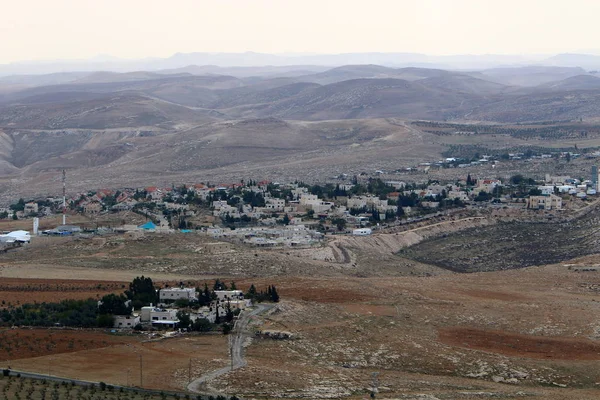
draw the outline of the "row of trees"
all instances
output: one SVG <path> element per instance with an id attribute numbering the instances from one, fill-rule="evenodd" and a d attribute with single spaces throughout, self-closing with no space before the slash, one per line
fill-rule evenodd
<path id="1" fill-rule="evenodd" d="M 250 299 L 254 302 L 262 302 L 264 301 L 279 302 L 280 298 L 276 288 L 274 285 L 269 285 L 266 291 L 260 290 L 262 291 L 258 292 L 256 288 L 253 283 L 244 297 Z"/>
<path id="2" fill-rule="evenodd" d="M 98 312 L 97 302 L 91 298 L 87 300 L 65 300 L 58 303 L 25 304 L 18 307 L 11 307 L 0 311 L 0 323 L 4 326 L 20 325 L 49 327 L 58 325 L 74 327 L 89 328 L 103 325 L 103 319 Z"/>

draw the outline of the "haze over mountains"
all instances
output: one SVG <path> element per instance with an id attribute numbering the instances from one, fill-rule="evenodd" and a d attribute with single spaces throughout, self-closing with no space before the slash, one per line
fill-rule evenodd
<path id="1" fill-rule="evenodd" d="M 600 69 L 600 55 L 576 54 L 541 55 L 458 55 L 436 56 L 414 53 L 354 53 L 332 54 L 269 54 L 252 52 L 240 53 L 177 53 L 167 58 L 124 59 L 108 56 L 100 56 L 85 60 L 65 60 L 25 61 L 6 64 L 0 64 L 0 76 L 56 73 L 68 71 L 111 71 L 120 72 L 168 70 L 182 68 L 193 65 L 204 68 L 203 73 L 214 72 L 210 67 L 261 67 L 268 66 L 293 68 L 299 66 L 314 72 L 314 68 L 361 64 L 374 64 L 398 68 L 403 67 L 418 67 L 462 70 L 487 69 L 499 67 L 536 65 L 543 66 L 580 67 L 586 69 Z M 260 71 L 255 71 L 256 76 L 263 74 L 268 70 L 264 68 Z M 229 70 L 220 73 L 236 75 Z M 188 72 L 200 73 L 196 70 Z"/>
<path id="2" fill-rule="evenodd" d="M 406 162 L 430 160 L 440 156 L 443 146 L 435 136 L 411 129 L 409 121 L 419 119 L 456 122 L 515 123 L 564 120 L 592 120 L 600 118 L 600 79 L 596 71 L 575 66 L 527 66 L 463 70 L 359 64 L 330 67 L 323 64 L 251 66 L 177 65 L 172 63 L 173 68 L 124 72 L 106 71 L 82 71 L 0 77 L 0 175 L 24 182 L 51 176 L 64 167 L 69 169 L 82 185 L 121 186 L 139 183 L 152 184 L 158 179 L 178 181 L 206 176 L 273 174 L 292 176 L 298 172 L 317 175 L 324 165 L 332 166 L 329 170 L 342 172 L 378 162 L 383 155 L 401 155 Z M 199 55 L 177 55 L 177 59 L 192 61 Z M 283 173 L 282 165 L 291 165 L 290 169 Z M 565 57 L 554 57 L 557 64 Z"/>

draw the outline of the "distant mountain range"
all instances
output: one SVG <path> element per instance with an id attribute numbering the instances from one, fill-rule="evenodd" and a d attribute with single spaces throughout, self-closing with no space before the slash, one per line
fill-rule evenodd
<path id="1" fill-rule="evenodd" d="M 600 69 L 600 56 L 581 54 L 561 54 L 552 56 L 540 55 L 525 56 L 521 55 L 466 55 L 436 56 L 414 53 L 357 53 L 306 55 L 281 55 L 250 52 L 244 53 L 179 53 L 167 58 L 152 58 L 133 60 L 121 59 L 113 57 L 99 57 L 83 60 L 26 61 L 0 65 L 0 76 L 42 74 L 78 71 L 110 71 L 117 72 L 150 71 L 180 69 L 191 65 L 202 66 L 204 74 L 218 67 L 286 67 L 288 71 L 298 70 L 316 72 L 320 66 L 330 67 L 357 64 L 375 64 L 391 67 L 417 67 L 462 70 L 474 70 L 495 68 L 499 67 L 536 65 L 545 66 L 580 67 L 589 70 Z M 264 75 L 269 71 L 264 68 L 255 71 L 257 75 Z M 282 69 L 273 69 L 274 74 L 284 73 Z M 187 71 L 198 75 L 199 70 Z M 233 71 L 222 71 L 227 74 Z"/>
<path id="2" fill-rule="evenodd" d="M 415 132 L 409 121 L 418 119 L 463 123 L 521 123 L 571 120 L 587 122 L 600 119 L 600 78 L 597 73 L 579 67 L 547 66 L 509 67 L 458 71 L 438 68 L 396 67 L 371 64 L 356 64 L 331 67 L 295 64 L 287 66 L 240 66 L 188 65 L 178 68 L 124 72 L 104 71 L 82 71 L 0 77 L 0 195 L 10 187 L 5 180 L 13 177 L 31 190 L 41 190 L 60 169 L 65 168 L 75 175 L 82 188 L 111 185 L 156 183 L 156 177 L 173 182 L 199 174 L 220 177 L 225 171 L 238 177 L 278 170 L 284 175 L 336 173 L 372 167 L 383 160 L 404 159 L 419 162 L 437 157 L 445 148 L 440 137 L 431 132 Z M 465 142 L 470 138 L 448 138 Z"/>
<path id="3" fill-rule="evenodd" d="M 0 78 L 0 127 L 42 128 L 46 129 L 127 127 L 159 125 L 166 129 L 182 123 L 247 118 L 278 118 L 290 120 L 328 120 L 396 117 L 413 119 L 458 120 L 477 115 L 477 119 L 501 122 L 516 122 L 587 117 L 598 117 L 589 93 L 600 89 L 600 78 L 579 67 L 548 67 L 534 66 L 490 69 L 475 71 L 453 71 L 412 67 L 394 68 L 370 64 L 366 65 L 349 65 L 327 69 L 320 67 L 237 67 L 189 66 L 179 69 L 127 72 L 75 72 Z M 557 92 L 579 92 L 561 101 L 566 102 L 576 99 L 574 105 L 567 108 L 555 101 L 550 104 L 535 102 L 540 97 L 556 96 Z M 509 114 L 497 111 L 522 98 L 521 102 L 529 103 L 525 119 L 524 110 Z M 103 102 L 112 105 L 108 114 Z M 229 72 L 237 75 L 224 75 L 217 72 Z"/>

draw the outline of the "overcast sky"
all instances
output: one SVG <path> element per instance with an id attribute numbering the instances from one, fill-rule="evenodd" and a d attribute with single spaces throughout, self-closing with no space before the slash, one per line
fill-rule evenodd
<path id="1" fill-rule="evenodd" d="M 365 52 L 415 52 L 435 55 L 454 54 L 550 54 L 564 52 L 591 52 L 599 48 L 600 28 L 600 0 L 186 0 L 3 0 L 0 30 L 0 64 L 23 60 L 88 58 L 103 54 L 126 58 L 167 57 L 177 52 L 242 52 L 249 51 L 275 53 L 297 52 L 320 53 Z"/>

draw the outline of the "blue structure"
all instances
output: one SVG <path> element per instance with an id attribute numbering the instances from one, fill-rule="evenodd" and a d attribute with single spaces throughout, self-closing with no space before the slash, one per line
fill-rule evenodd
<path id="1" fill-rule="evenodd" d="M 151 221 L 148 221 L 148 222 L 144 224 L 139 226 L 139 228 L 146 230 L 154 230 L 158 227 Z"/>

